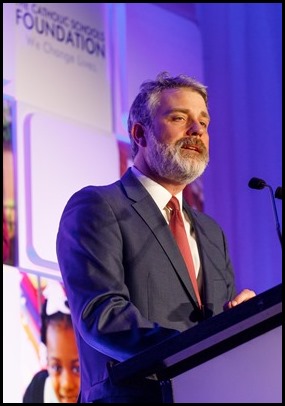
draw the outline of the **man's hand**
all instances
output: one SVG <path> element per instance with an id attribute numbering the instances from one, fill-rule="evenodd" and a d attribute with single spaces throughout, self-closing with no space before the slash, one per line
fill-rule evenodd
<path id="1" fill-rule="evenodd" d="M 233 299 L 225 303 L 224 308 L 224 310 L 230 309 L 236 306 L 241 303 L 246 301 L 256 296 L 256 293 L 252 290 L 248 289 L 244 289 Z"/>

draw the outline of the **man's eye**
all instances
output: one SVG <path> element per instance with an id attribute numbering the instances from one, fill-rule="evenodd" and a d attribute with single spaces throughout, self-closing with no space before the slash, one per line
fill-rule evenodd
<path id="1" fill-rule="evenodd" d="M 182 116 L 176 116 L 172 118 L 174 119 L 172 120 L 177 121 L 183 121 L 186 119 Z"/>

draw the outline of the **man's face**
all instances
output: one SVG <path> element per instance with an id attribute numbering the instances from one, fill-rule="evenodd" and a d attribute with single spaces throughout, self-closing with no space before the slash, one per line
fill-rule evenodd
<path id="1" fill-rule="evenodd" d="M 147 145 L 143 152 L 145 161 L 153 174 L 157 174 L 162 178 L 168 179 L 176 183 L 190 183 L 203 173 L 209 161 L 209 143 L 208 128 L 210 119 L 206 105 L 202 96 L 198 93 L 186 88 L 180 88 L 178 89 L 168 89 L 163 91 L 161 95 L 159 107 L 157 109 L 153 124 L 152 131 L 146 133 Z"/>

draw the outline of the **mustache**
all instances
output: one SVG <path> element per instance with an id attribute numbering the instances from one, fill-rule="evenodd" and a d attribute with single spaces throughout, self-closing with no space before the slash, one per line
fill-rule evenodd
<path id="1" fill-rule="evenodd" d="M 202 152 L 206 151 L 206 147 L 203 142 L 199 138 L 195 137 L 186 137 L 176 142 L 176 146 L 180 148 L 195 147 L 201 152 Z"/>

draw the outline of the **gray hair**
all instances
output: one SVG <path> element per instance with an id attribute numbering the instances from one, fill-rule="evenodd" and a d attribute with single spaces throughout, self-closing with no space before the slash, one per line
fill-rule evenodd
<path id="1" fill-rule="evenodd" d="M 189 88 L 198 93 L 202 96 L 207 106 L 208 106 L 208 94 L 205 86 L 190 76 L 183 74 L 173 77 L 167 72 L 162 72 L 157 75 L 156 80 L 148 80 L 143 82 L 140 87 L 140 91 L 134 100 L 129 111 L 128 124 L 128 131 L 130 139 L 133 159 L 138 151 L 138 147 L 131 134 L 132 133 L 132 129 L 135 123 L 141 123 L 145 128 L 151 129 L 156 110 L 159 104 L 161 92 L 166 89 L 185 88 Z"/>

